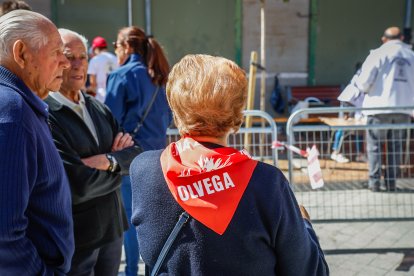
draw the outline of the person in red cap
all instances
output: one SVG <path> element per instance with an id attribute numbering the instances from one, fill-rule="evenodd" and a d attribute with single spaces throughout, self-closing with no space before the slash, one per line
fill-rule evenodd
<path id="1" fill-rule="evenodd" d="M 112 70 L 118 68 L 118 64 L 116 56 L 108 51 L 107 46 L 107 42 L 102 36 L 98 36 L 93 39 L 92 44 L 92 50 L 94 55 L 89 64 L 88 71 L 90 86 L 89 84 L 88 90 L 95 94 L 96 99 L 102 102 L 104 102 L 106 94 L 106 83 L 107 77 Z"/>

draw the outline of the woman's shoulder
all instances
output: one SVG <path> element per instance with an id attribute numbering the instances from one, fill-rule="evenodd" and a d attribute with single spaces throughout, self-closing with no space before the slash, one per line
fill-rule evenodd
<path id="1" fill-rule="evenodd" d="M 136 196 L 140 198 L 144 196 L 145 197 L 148 195 L 159 194 L 159 190 L 164 190 L 165 188 L 163 184 L 163 175 L 160 163 L 160 156 L 163 150 L 152 150 L 143 152 L 136 157 L 133 161 L 130 166 L 130 172 L 131 186 L 132 192 L 136 194 Z M 150 183 L 152 185 L 147 185 Z"/>
<path id="2" fill-rule="evenodd" d="M 126 73 L 131 70 L 132 67 L 130 65 L 126 64 L 127 65 L 123 65 L 112 71 L 109 75 L 110 76 L 122 76 Z"/>
<path id="3" fill-rule="evenodd" d="M 150 169 L 155 169 L 157 163 L 158 165 L 159 163 L 160 157 L 163 150 L 148 150 L 150 151 L 145 151 L 140 154 L 136 157 L 134 159 L 130 166 L 130 169 L 131 175 L 136 172 L 145 171 L 152 170 Z"/>
<path id="4" fill-rule="evenodd" d="M 136 63 L 129 63 L 124 65 L 123 65 L 111 72 L 108 77 L 108 82 L 115 81 L 127 81 L 132 78 L 139 78 L 148 77 L 149 79 L 149 75 L 145 66 L 140 65 Z"/>
<path id="5" fill-rule="evenodd" d="M 259 185 L 261 190 L 282 190 L 288 187 L 289 183 L 282 171 L 278 168 L 272 165 L 262 162 L 258 162 L 258 163 L 253 173 L 252 177 L 252 181 Z"/>
<path id="6" fill-rule="evenodd" d="M 284 177 L 283 173 L 282 172 L 278 167 L 262 162 L 258 162 L 256 169 L 258 172 L 259 170 L 261 175 L 273 176 Z"/>

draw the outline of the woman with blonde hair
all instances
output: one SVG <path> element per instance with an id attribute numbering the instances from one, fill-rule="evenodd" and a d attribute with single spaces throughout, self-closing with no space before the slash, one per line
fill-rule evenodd
<path id="1" fill-rule="evenodd" d="M 144 152 L 135 159 L 130 169 L 133 197 L 133 212 L 132 221 L 137 230 L 141 253 L 148 273 L 168 275 L 329 275 L 329 270 L 305 209 L 299 207 L 286 179 L 280 170 L 270 165 L 253 160 L 245 150 L 240 151 L 227 146 L 227 138 L 230 133 L 238 130 L 242 122 L 242 111 L 246 103 L 247 83 L 245 72 L 234 63 L 224 58 L 205 55 L 187 55 L 172 68 L 167 84 L 167 98 L 174 115 L 175 122 L 182 137 L 179 141 L 171 144 L 164 150 Z"/>

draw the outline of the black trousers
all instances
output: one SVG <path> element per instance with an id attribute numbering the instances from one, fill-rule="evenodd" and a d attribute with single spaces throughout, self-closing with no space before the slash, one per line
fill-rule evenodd
<path id="1" fill-rule="evenodd" d="M 121 260 L 123 237 L 116 240 L 97 249 L 78 252 L 75 249 L 75 253 L 72 259 L 71 268 L 68 275 L 73 276 L 117 276 Z"/>

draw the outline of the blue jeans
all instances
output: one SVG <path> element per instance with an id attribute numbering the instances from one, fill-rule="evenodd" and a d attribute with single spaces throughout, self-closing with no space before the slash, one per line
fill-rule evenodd
<path id="1" fill-rule="evenodd" d="M 338 129 L 335 134 L 334 142 L 332 148 L 334 151 L 338 151 L 339 153 L 340 149 L 340 141 L 343 134 L 343 130 L 342 129 Z"/>
<path id="2" fill-rule="evenodd" d="M 129 228 L 124 234 L 124 246 L 126 258 L 125 275 L 128 276 L 136 276 L 138 272 L 139 252 L 139 247 L 137 239 L 137 234 L 134 226 L 131 222 L 132 210 L 132 201 L 131 184 L 129 175 L 123 176 L 121 189 L 124 205 L 126 212 L 128 220 Z"/>
<path id="3" fill-rule="evenodd" d="M 335 133 L 333 147 L 332 145 L 332 150 L 339 152 L 342 145 L 341 143 L 341 139 L 344 134 L 342 129 L 338 129 Z M 361 135 L 357 132 L 355 138 L 355 145 L 356 153 L 358 154 L 362 152 L 363 146 L 363 136 Z"/>

